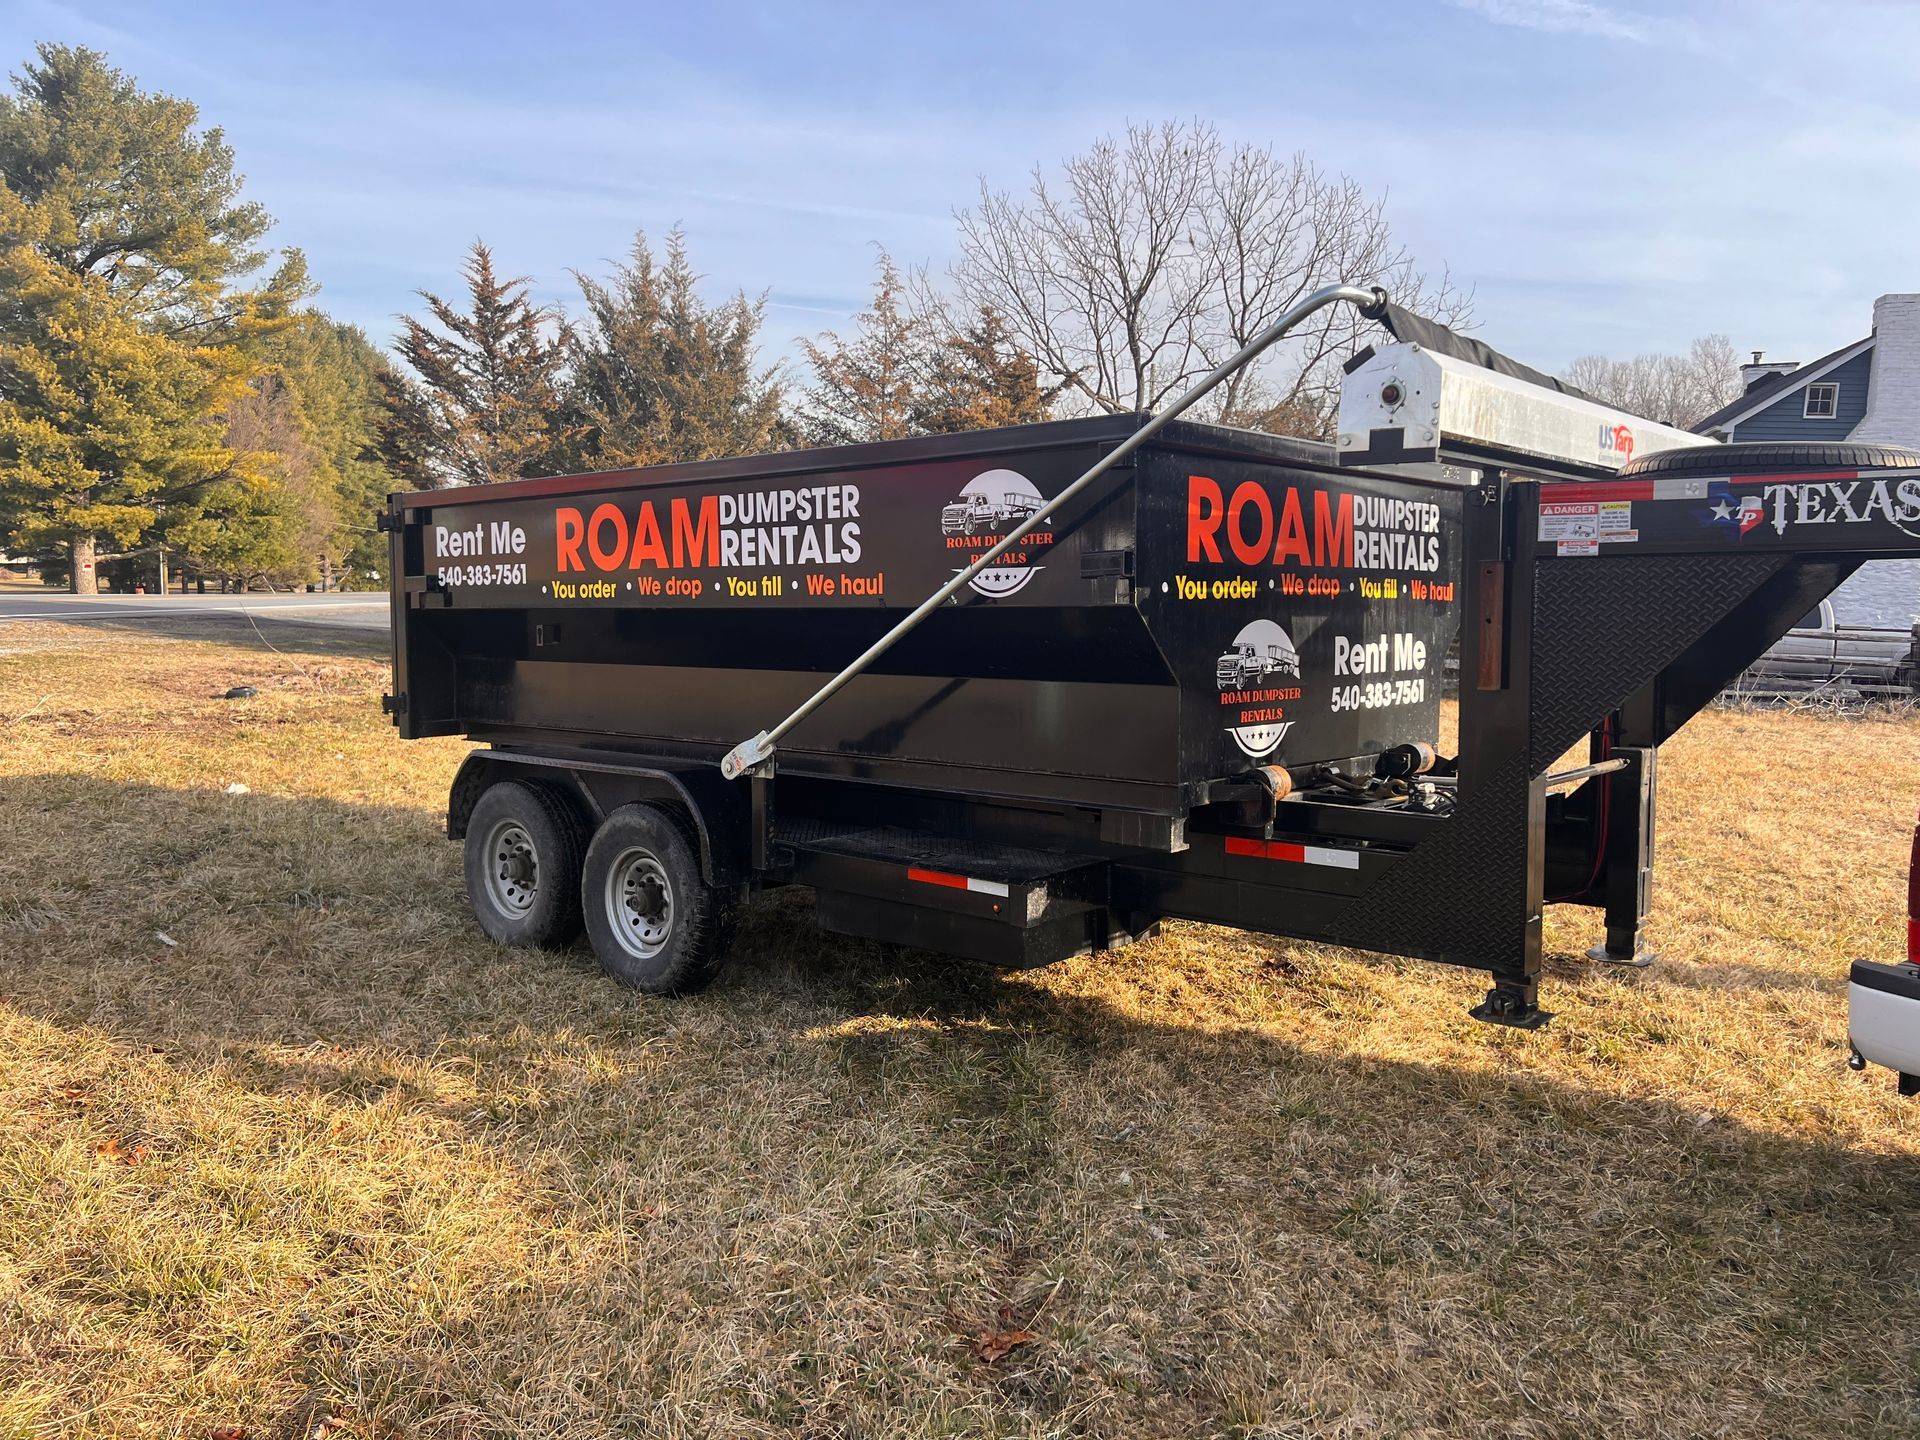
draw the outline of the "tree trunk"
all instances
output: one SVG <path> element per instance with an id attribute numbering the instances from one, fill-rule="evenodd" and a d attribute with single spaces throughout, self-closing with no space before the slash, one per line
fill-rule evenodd
<path id="1" fill-rule="evenodd" d="M 164 598 L 168 592 L 168 571 L 166 555 L 164 546 L 158 546 L 157 552 L 158 586 L 157 593 Z"/>
<path id="2" fill-rule="evenodd" d="M 97 547 L 95 537 L 89 534 L 75 534 L 70 543 L 71 562 L 70 593 L 78 595 L 98 595 L 98 579 L 95 562 Z"/>

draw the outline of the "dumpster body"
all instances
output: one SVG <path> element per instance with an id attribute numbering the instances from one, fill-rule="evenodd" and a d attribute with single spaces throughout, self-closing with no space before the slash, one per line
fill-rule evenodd
<path id="1" fill-rule="evenodd" d="M 786 741 L 782 772 L 1183 817 L 1217 785 L 1258 764 L 1295 766 L 1354 757 L 1437 735 L 1441 660 L 1457 626 L 1459 491 L 1339 471 L 1326 447 L 1214 427 L 1177 424 L 1096 492 L 1052 518 Z M 410 664 L 402 730 L 712 758 L 785 711 L 1139 423 L 1123 417 L 647 472 L 571 477 L 418 497 L 402 572 L 425 603 L 404 615 Z M 987 496 L 978 530 L 954 511 Z M 1242 656 L 1225 684 L 1222 655 Z"/>

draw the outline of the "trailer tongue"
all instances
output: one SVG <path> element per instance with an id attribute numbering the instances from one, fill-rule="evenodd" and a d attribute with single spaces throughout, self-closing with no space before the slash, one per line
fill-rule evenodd
<path id="1" fill-rule="evenodd" d="M 1839 447 L 1789 459 L 1715 445 L 1607 409 L 1389 310 L 1401 340 L 1361 359 L 1347 379 L 1336 447 L 1156 417 L 1106 417 L 958 436 L 393 497 L 394 716 L 403 736 L 464 733 L 484 742 L 453 781 L 448 832 L 466 840 L 469 894 L 483 929 L 511 943 L 561 944 L 585 926 L 611 974 L 661 994 L 699 988 L 720 964 L 737 902 L 774 885 L 812 886 L 823 928 L 1014 966 L 1125 944 L 1172 916 L 1482 968 L 1493 977 L 1481 1019 L 1537 1025 L 1542 906 L 1563 901 L 1604 911 L 1603 959 L 1636 962 L 1652 872 L 1657 746 L 1867 557 L 1920 554 L 1920 455 Z M 1459 632 L 1462 678 L 1458 753 L 1438 758 L 1441 661 Z M 1584 736 L 1587 762 L 1552 768 Z"/>

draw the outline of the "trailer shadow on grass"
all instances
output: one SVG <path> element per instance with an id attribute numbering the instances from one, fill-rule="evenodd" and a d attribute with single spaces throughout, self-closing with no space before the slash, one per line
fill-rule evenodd
<path id="1" fill-rule="evenodd" d="M 457 856 L 429 812 L 300 798 L 185 792 L 59 774 L 1 780 L 0 1103 L 32 1123 L 0 1128 L 6 1174 L 40 1177 L 1 1201 L 27 1332 L 73 1360 L 73 1384 L 144 1393 L 205 1369 L 229 1332 L 254 1335 L 243 1380 L 269 1409 L 326 1387 L 392 1427 L 609 1433 L 641 1414 L 683 1433 L 1094 1434 L 1329 1432 L 1900 1434 L 1920 1421 L 1914 1386 L 1920 1162 L 1911 1148 L 1854 1138 L 1860 1117 L 1794 1128 L 1688 1096 L 1686 1066 L 1613 1075 L 1559 1046 L 1501 1032 L 1464 1046 L 1440 1020 L 1389 1055 L 1271 1026 L 1292 1007 L 1345 1007 L 1361 1030 L 1374 995 L 1345 955 L 1192 929 L 1099 962 L 1013 977 L 816 934 L 804 896 L 772 896 L 745 915 L 738 963 L 712 994 L 672 1003 L 618 991 L 584 953 L 511 953 L 478 938 L 460 897 Z M 1032 1337 L 990 1364 L 971 1345 L 982 1329 Z"/>

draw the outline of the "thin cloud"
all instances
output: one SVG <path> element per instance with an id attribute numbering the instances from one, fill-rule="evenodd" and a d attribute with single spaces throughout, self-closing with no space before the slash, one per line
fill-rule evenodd
<path id="1" fill-rule="evenodd" d="M 1645 20 L 1586 0 L 1447 0 L 1454 7 L 1498 24 L 1551 33 L 1580 34 L 1641 44 L 1653 41 L 1652 29 Z"/>

